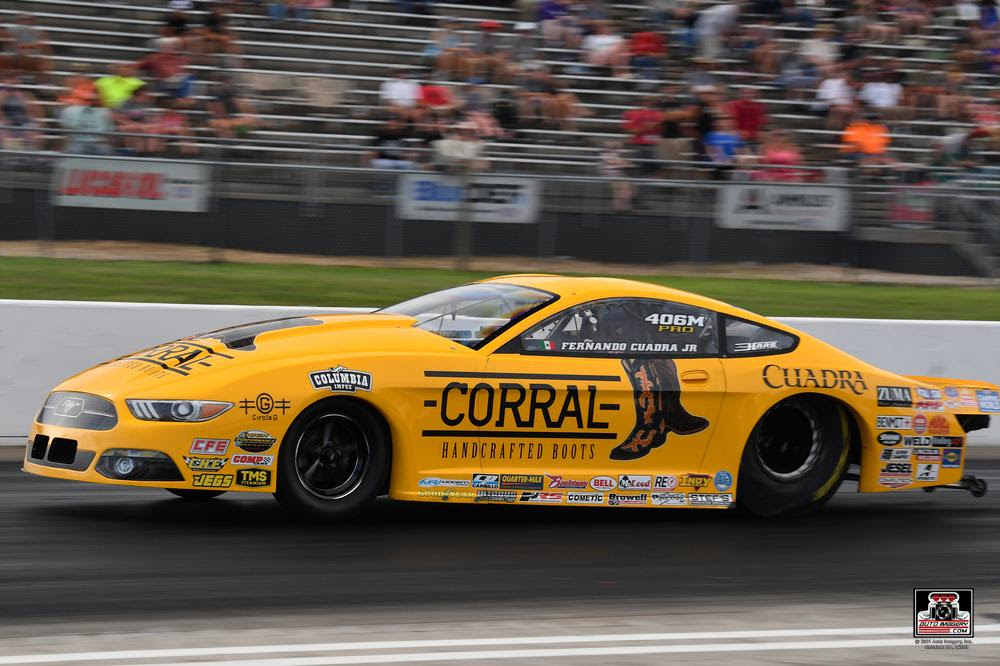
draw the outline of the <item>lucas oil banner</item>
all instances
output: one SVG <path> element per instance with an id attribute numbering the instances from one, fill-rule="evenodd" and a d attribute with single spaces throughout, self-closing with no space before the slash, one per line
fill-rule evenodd
<path id="1" fill-rule="evenodd" d="M 464 194 L 459 178 L 440 174 L 422 173 L 411 173 L 401 176 L 397 205 L 397 216 L 407 219 L 451 221 L 466 212 L 474 222 L 525 223 L 536 223 L 539 206 L 538 181 L 530 179 L 492 176 L 479 176 L 471 178 Z"/>
<path id="2" fill-rule="evenodd" d="M 53 204 L 60 206 L 70 206 L 184 212 L 204 212 L 208 209 L 210 166 L 193 162 L 109 159 L 97 157 L 64 157 L 57 161 L 53 181 Z"/>

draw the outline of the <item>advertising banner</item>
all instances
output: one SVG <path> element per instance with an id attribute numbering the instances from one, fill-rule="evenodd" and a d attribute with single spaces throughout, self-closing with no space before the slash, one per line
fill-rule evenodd
<path id="1" fill-rule="evenodd" d="M 209 208 L 210 166 L 194 162 L 108 159 L 97 157 L 63 157 L 56 162 L 53 180 L 53 204 L 60 206 L 130 209 L 181 212 L 204 212 Z"/>
<path id="2" fill-rule="evenodd" d="M 848 190 L 841 188 L 822 186 L 812 186 L 745 184 L 731 183 L 720 189 L 717 199 L 716 225 L 723 228 L 799 230 L 804 231 L 846 231 L 849 226 L 848 214 L 849 208 Z"/>
<path id="3" fill-rule="evenodd" d="M 472 221 L 500 223 L 536 223 L 539 207 L 539 188 L 537 180 L 522 178 L 491 176 L 478 176 L 471 179 L 465 193 L 458 177 L 431 173 L 409 173 L 401 176 L 397 200 L 397 215 L 403 219 L 455 221 L 464 206 Z"/>

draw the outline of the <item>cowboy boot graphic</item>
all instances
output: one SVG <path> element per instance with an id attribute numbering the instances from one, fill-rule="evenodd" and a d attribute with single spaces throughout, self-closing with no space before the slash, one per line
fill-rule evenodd
<path id="1" fill-rule="evenodd" d="M 681 435 L 690 435 L 704 430 L 710 423 L 705 419 L 686 412 L 680 400 L 681 390 L 674 361 L 670 359 L 624 359 L 622 363 L 633 387 L 636 413 L 636 425 L 624 441 L 611 451 L 610 457 L 614 460 L 634 460 L 647 455 L 650 450 L 664 444 L 669 432 Z"/>

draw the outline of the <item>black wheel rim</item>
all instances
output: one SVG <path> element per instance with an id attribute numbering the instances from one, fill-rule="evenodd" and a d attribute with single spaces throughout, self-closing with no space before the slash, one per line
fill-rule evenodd
<path id="1" fill-rule="evenodd" d="M 341 499 L 349 495 L 359 487 L 367 470 L 370 457 L 369 444 L 363 428 L 353 418 L 340 414 L 328 414 L 314 419 L 302 432 L 297 441 L 294 454 L 296 473 L 301 486 L 315 496 L 325 500 Z"/>
<path id="2" fill-rule="evenodd" d="M 759 428 L 755 447 L 758 460 L 765 472 L 774 479 L 784 482 L 793 482 L 805 476 L 815 465 L 819 457 L 821 447 L 819 430 L 811 416 L 799 408 L 789 405 L 778 405 L 768 412 Z"/>

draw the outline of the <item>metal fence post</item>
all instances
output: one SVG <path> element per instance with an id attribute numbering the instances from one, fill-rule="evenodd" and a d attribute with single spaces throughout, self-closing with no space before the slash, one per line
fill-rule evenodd
<path id="1" fill-rule="evenodd" d="M 399 260 L 403 253 L 403 223 L 399 216 L 399 212 L 396 206 L 390 203 L 385 209 L 385 237 L 384 242 L 386 265 L 395 266 L 399 264 Z M 391 175 L 395 195 L 394 199 L 398 200 L 403 187 L 401 182 L 403 178 L 403 173 L 395 173 Z"/>
<path id="2" fill-rule="evenodd" d="M 44 160 L 44 169 L 48 170 L 47 177 L 41 180 L 48 185 L 41 189 L 35 189 L 34 199 L 35 203 L 37 236 L 39 243 L 39 252 L 42 257 L 50 258 L 54 256 L 54 237 L 55 233 L 54 214 L 54 206 L 52 195 L 56 187 L 55 179 L 56 173 L 54 158 Z"/>
<path id="3" fill-rule="evenodd" d="M 463 163 L 458 174 L 460 199 L 457 209 L 454 234 L 455 269 L 461 271 L 469 270 L 470 257 L 472 252 L 473 236 L 473 222 L 471 218 L 472 209 L 471 204 L 471 177 L 469 165 Z"/>

